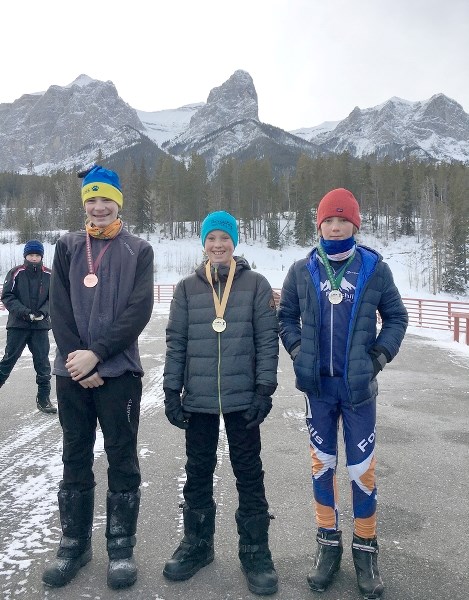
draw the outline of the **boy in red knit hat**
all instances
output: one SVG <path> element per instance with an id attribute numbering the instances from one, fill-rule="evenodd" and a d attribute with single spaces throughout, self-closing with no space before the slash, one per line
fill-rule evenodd
<path id="1" fill-rule="evenodd" d="M 306 420 L 309 432 L 312 463 L 312 479 L 317 527 L 317 550 L 312 570 L 307 578 L 312 591 L 323 591 L 330 585 L 335 572 L 339 569 L 343 550 L 342 533 L 339 528 L 336 476 L 339 419 L 342 423 L 347 467 L 351 484 L 354 524 L 352 551 L 359 589 L 365 599 L 381 598 L 384 588 L 377 566 L 378 549 L 376 519 L 377 494 L 375 476 L 376 397 L 378 392 L 377 375 L 398 353 L 408 322 L 407 313 L 388 266 L 376 251 L 356 243 L 354 236 L 360 228 L 361 220 L 358 202 L 349 190 L 338 188 L 326 194 L 317 208 L 317 225 L 320 241 L 307 257 L 294 263 L 287 274 L 282 290 L 279 311 L 280 337 L 293 362 L 297 388 L 304 392 L 306 400 Z M 377 311 L 382 319 L 381 330 L 377 331 Z"/>

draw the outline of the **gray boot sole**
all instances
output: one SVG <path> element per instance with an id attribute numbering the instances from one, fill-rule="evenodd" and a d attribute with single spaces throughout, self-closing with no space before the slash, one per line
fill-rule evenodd
<path id="1" fill-rule="evenodd" d="M 78 557 L 76 559 L 62 558 L 57 558 L 55 564 L 48 569 L 45 570 L 42 576 L 42 580 L 44 584 L 50 587 L 62 587 L 68 584 L 78 574 L 79 570 L 89 562 L 92 558 L 92 549 L 90 548 Z M 70 568 L 70 561 L 74 560 L 73 568 Z"/>

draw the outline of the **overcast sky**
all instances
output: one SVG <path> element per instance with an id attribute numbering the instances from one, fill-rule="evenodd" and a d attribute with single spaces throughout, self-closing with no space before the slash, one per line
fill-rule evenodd
<path id="1" fill-rule="evenodd" d="M 25 93 L 44 91 L 51 85 L 68 85 L 81 74 L 114 83 L 121 98 L 136 109 L 150 111 L 174 108 L 190 103 L 206 101 L 211 88 L 222 85 L 238 68 L 251 73 L 258 96 L 260 120 L 287 130 L 343 119 L 357 106 L 364 108 L 375 106 L 394 96 L 412 101 L 425 100 L 440 92 L 458 101 L 469 113 L 469 0 L 126 0 L 82 0 L 70 3 L 56 0 L 8 0 L 2 3 L 0 103 L 13 101 Z"/>

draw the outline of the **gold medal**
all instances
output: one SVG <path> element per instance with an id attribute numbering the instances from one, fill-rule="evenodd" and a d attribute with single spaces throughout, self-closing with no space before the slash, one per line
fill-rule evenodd
<path id="1" fill-rule="evenodd" d="M 90 288 L 96 286 L 98 282 L 98 277 L 93 273 L 89 273 L 89 274 L 85 276 L 83 282 L 85 286 Z"/>
<path id="2" fill-rule="evenodd" d="M 339 291 L 341 290 L 331 290 L 328 297 L 330 303 L 333 304 L 339 304 L 343 300 L 343 296 L 342 292 Z"/>
<path id="3" fill-rule="evenodd" d="M 215 332 L 219 333 L 223 332 L 226 328 L 226 321 L 222 318 L 218 317 L 213 320 L 212 324 L 212 328 L 213 328 Z"/>

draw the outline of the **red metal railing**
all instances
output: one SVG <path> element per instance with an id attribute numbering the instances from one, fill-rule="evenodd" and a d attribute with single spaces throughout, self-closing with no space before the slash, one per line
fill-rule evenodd
<path id="1" fill-rule="evenodd" d="M 409 325 L 425 328 L 450 331 L 454 331 L 454 339 L 458 342 L 461 334 L 465 333 L 465 341 L 469 344 L 469 302 L 403 297 L 403 301 L 407 309 L 409 316 Z M 175 284 L 155 284 L 154 289 L 154 298 L 156 303 L 170 303 L 175 289 Z M 279 297 L 280 289 L 273 289 L 277 298 Z M 4 305 L 0 302 L 0 310 L 4 310 Z"/>

